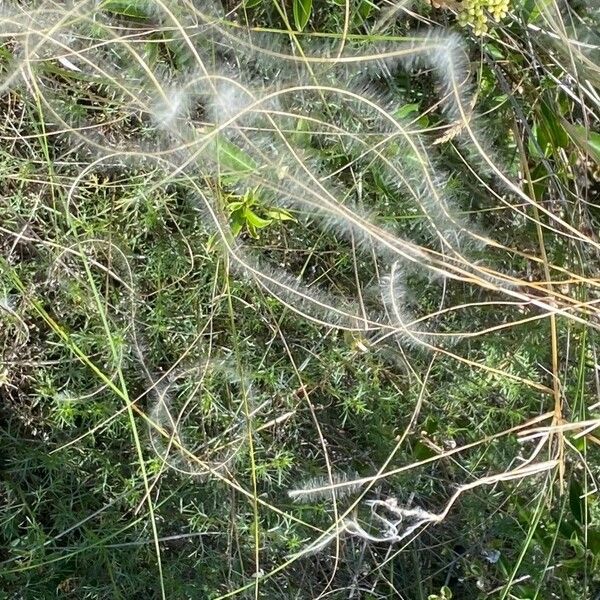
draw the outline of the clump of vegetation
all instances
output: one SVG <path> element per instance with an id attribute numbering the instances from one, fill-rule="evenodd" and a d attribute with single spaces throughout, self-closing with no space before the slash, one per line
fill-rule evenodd
<path id="1" fill-rule="evenodd" d="M 0 587 L 7 598 L 406 598 L 411 600 L 593 598 L 600 592 L 600 504 L 597 497 L 600 389 L 597 356 L 599 275 L 598 118 L 597 15 L 586 6 L 527 2 L 510 10 L 505 0 L 452 6 L 467 27 L 454 30 L 445 11 L 373 1 L 256 1 L 91 0 L 68 4 L 21 0 L 1 12 L 0 239 L 0 442 L 4 448 L 0 489 Z"/>

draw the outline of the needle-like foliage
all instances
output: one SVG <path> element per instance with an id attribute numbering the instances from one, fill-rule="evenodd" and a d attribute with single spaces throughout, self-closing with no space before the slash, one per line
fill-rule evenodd
<path id="1" fill-rule="evenodd" d="M 1 124 L 0 129 L 0 315 L 3 476 L 0 485 L 0 579 L 7 598 L 391 598 L 420 599 L 594 598 L 600 591 L 600 506 L 597 500 L 600 388 L 596 349 L 600 271 L 598 16 L 590 6 L 537 1 L 385 3 L 373 0 L 207 1 L 181 0 L 21 1 L 0 5 Z"/>

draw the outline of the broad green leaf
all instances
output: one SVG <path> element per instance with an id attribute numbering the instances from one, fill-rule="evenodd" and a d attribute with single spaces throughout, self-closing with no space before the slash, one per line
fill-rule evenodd
<path id="1" fill-rule="evenodd" d="M 581 437 L 576 439 L 571 438 L 570 442 L 573 446 L 576 449 L 581 452 L 585 452 L 586 445 L 586 441 L 585 437 Z"/>
<path id="2" fill-rule="evenodd" d="M 441 589 L 441 591 L 442 595 L 445 600 L 452 600 L 453 596 L 453 594 L 450 588 L 446 585 L 444 585 Z"/>
<path id="3" fill-rule="evenodd" d="M 541 112 L 543 124 L 554 147 L 565 148 L 569 145 L 569 141 L 567 133 L 562 125 L 560 121 L 560 117 L 545 100 L 542 100 L 541 105 Z"/>
<path id="4" fill-rule="evenodd" d="M 245 201 L 241 200 L 243 201 L 233 201 L 228 203 L 227 208 L 228 209 L 230 213 L 232 213 L 240 209 L 244 206 L 245 202 Z"/>
<path id="5" fill-rule="evenodd" d="M 246 174 L 255 170 L 256 166 L 253 160 L 242 150 L 234 144 L 223 138 L 219 138 L 216 145 L 217 149 L 218 158 L 221 165 L 232 174 Z"/>
<path id="6" fill-rule="evenodd" d="M 533 126 L 533 131 L 536 138 L 539 146 L 546 157 L 550 155 L 552 151 L 552 142 L 548 132 L 545 127 L 544 127 L 537 124 Z"/>
<path id="7" fill-rule="evenodd" d="M 262 228 L 266 227 L 272 223 L 272 219 L 265 219 L 259 216 L 247 207 L 244 211 L 244 217 L 247 222 L 251 225 L 256 228 Z"/>
<path id="8" fill-rule="evenodd" d="M 399 119 L 405 119 L 411 114 L 418 111 L 420 108 L 420 103 L 409 103 L 411 104 L 406 104 L 400 107 L 399 109 L 395 111 L 395 117 Z"/>
<path id="9" fill-rule="evenodd" d="M 423 443 L 419 439 L 413 444 L 412 451 L 413 455 L 416 460 L 424 460 L 435 456 L 435 452 L 429 447 Z"/>
<path id="10" fill-rule="evenodd" d="M 246 223 L 241 215 L 241 213 L 237 212 L 232 215 L 231 222 L 231 231 L 233 236 L 235 237 L 239 234 Z"/>
<path id="11" fill-rule="evenodd" d="M 293 10 L 294 20 L 297 30 L 302 31 L 306 25 L 311 15 L 312 9 L 312 0 L 293 0 Z"/>
<path id="12" fill-rule="evenodd" d="M 543 164 L 537 164 L 531 171 L 531 180 L 536 201 L 541 201 L 548 188 L 548 180 L 549 176 L 547 171 Z M 529 193 L 529 189 L 527 184 L 525 181 L 524 192 Z"/>
<path id="13" fill-rule="evenodd" d="M 148 14 L 144 7 L 145 3 L 144 0 L 103 0 L 100 6 L 101 9 L 111 12 L 111 13 L 134 18 L 147 18 Z"/>
<path id="14" fill-rule="evenodd" d="M 273 220 L 286 221 L 290 220 L 292 221 L 296 221 L 295 217 L 291 213 L 284 209 L 273 208 L 266 211 L 267 216 Z"/>
<path id="15" fill-rule="evenodd" d="M 523 15 L 525 23 L 534 23 L 539 20 L 543 13 L 547 12 L 552 5 L 553 0 L 526 0 L 523 6 Z"/>
<path id="16" fill-rule="evenodd" d="M 358 13 L 362 19 L 368 19 L 372 12 L 375 6 L 371 0 L 363 0 L 358 7 Z"/>
<path id="17" fill-rule="evenodd" d="M 494 60 L 502 60 L 506 57 L 505 56 L 502 50 L 496 45 L 495 44 L 489 43 L 490 44 L 486 44 L 486 49 L 491 56 Z"/>
<path id="18" fill-rule="evenodd" d="M 423 115 L 423 116 L 418 118 L 417 122 L 420 127 L 425 128 L 429 126 L 430 121 L 428 116 L 427 115 Z"/>
<path id="19" fill-rule="evenodd" d="M 569 486 L 569 504 L 574 518 L 581 524 L 583 524 L 586 513 L 586 503 L 584 498 L 582 497 L 584 493 L 581 484 L 576 479 L 572 479 Z"/>
<path id="20" fill-rule="evenodd" d="M 298 146 L 306 148 L 310 147 L 311 141 L 311 126 L 310 122 L 305 119 L 299 118 L 297 122 L 294 134 L 293 135 L 293 139 Z"/>
<path id="21" fill-rule="evenodd" d="M 568 134 L 575 144 L 579 146 L 584 151 L 588 153 L 595 162 L 600 163 L 600 134 L 593 131 L 588 131 L 585 127 L 578 125 L 573 125 L 564 120 L 563 119 L 562 123 Z"/>
<path id="22" fill-rule="evenodd" d="M 537 158 L 543 158 L 549 156 L 549 150 L 550 142 L 548 138 L 547 133 L 543 127 L 540 127 L 538 123 L 534 123 L 532 127 L 532 133 L 528 140 L 528 149 L 530 156 Z"/>
<path id="23" fill-rule="evenodd" d="M 587 529 L 587 541 L 588 547 L 596 556 L 600 555 L 600 531 L 593 529 Z"/>

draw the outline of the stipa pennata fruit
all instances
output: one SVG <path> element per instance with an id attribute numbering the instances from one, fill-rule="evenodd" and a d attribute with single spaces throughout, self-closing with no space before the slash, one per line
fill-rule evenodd
<path id="1" fill-rule="evenodd" d="M 505 18 L 508 12 L 509 0 L 463 0 L 458 18 L 459 23 L 463 26 L 469 25 L 473 27 L 475 35 L 479 36 L 488 32 L 488 13 L 498 22 Z"/>

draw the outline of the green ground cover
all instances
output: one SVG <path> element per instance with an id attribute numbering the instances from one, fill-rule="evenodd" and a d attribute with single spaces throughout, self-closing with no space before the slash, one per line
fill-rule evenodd
<path id="1" fill-rule="evenodd" d="M 338 599 L 473 600 L 597 600 L 600 596 L 599 417 L 600 172 L 598 11 L 593 4 L 539 0 L 477 0 L 401 3 L 372 0 L 85 0 L 68 2 L 24 0 L 0 3 L 1 122 L 0 127 L 0 598 Z"/>

